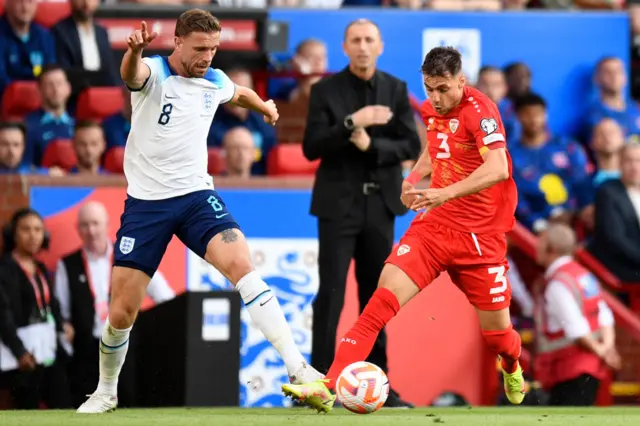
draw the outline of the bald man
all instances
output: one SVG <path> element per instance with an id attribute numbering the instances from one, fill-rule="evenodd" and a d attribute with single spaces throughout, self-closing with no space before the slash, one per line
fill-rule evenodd
<path id="1" fill-rule="evenodd" d="M 600 382 L 606 376 L 608 368 L 619 369 L 620 358 L 616 350 L 613 314 L 602 297 L 602 291 L 596 278 L 572 258 L 576 245 L 576 238 L 572 229 L 565 225 L 553 223 L 540 236 L 537 249 L 538 262 L 545 268 L 545 283 L 536 303 L 537 350 L 536 365 L 536 378 L 550 394 L 549 405 L 572 406 L 594 406 Z"/>
<path id="2" fill-rule="evenodd" d="M 86 395 L 92 393 L 97 385 L 99 376 L 98 366 L 99 350 L 99 342 L 108 312 L 110 278 L 113 259 L 113 244 L 109 236 L 109 216 L 104 206 L 100 202 L 89 201 L 80 208 L 77 219 L 77 230 L 82 241 L 82 247 L 58 261 L 56 273 L 55 293 L 60 303 L 62 317 L 75 331 L 72 350 L 72 359 L 69 367 L 69 380 L 76 408 L 86 400 Z M 160 272 L 155 273 L 146 291 L 156 304 L 174 298 L 175 294 Z"/>

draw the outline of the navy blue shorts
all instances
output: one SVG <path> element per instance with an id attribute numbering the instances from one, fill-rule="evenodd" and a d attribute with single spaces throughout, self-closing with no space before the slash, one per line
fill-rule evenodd
<path id="1" fill-rule="evenodd" d="M 191 250 L 203 259 L 209 242 L 216 234 L 231 228 L 241 228 L 229 212 L 221 198 L 215 190 L 203 190 L 177 197 L 160 200 L 141 200 L 128 196 L 125 202 L 125 208 L 121 218 L 121 225 L 118 231 L 114 253 L 114 265 L 141 270 L 151 277 L 156 271 L 174 234 Z"/>

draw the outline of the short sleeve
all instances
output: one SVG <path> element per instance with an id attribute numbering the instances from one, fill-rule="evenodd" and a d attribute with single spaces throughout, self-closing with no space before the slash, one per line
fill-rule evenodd
<path id="1" fill-rule="evenodd" d="M 467 128 L 473 135 L 477 147 L 482 155 L 488 150 L 502 148 L 506 148 L 506 143 L 505 130 L 498 110 L 495 106 L 481 100 L 476 100 L 471 96 L 468 107 L 464 109 L 466 113 L 465 120 L 465 124 Z"/>
<path id="2" fill-rule="evenodd" d="M 128 87 L 131 92 L 138 92 L 147 93 L 153 89 L 156 85 L 159 80 L 161 79 L 165 72 L 164 68 L 165 68 L 162 57 L 158 56 L 153 56 L 149 57 L 142 58 L 142 63 L 148 66 L 150 70 L 150 74 L 146 81 L 143 84 L 141 88 L 135 89 Z"/>
<path id="3" fill-rule="evenodd" d="M 226 103 L 232 100 L 235 95 L 236 87 L 229 77 L 221 70 L 217 69 L 210 69 L 210 70 L 205 77 L 208 80 L 216 86 L 219 92 L 220 105 Z"/>

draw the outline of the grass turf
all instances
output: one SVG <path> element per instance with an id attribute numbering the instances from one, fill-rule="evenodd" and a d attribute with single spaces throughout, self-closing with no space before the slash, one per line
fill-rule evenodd
<path id="1" fill-rule="evenodd" d="M 72 411 L 0 411 L 0 426 L 77 426 L 81 425 L 138 426 L 144 425 L 155 426 L 197 426 L 204 425 L 237 426 L 306 426 L 329 425 L 370 426 L 421 425 L 474 426 L 616 426 L 640 425 L 640 408 L 624 407 L 598 408 L 565 408 L 493 407 L 491 408 L 424 408 L 408 410 L 396 409 L 384 409 L 369 415 L 355 415 L 343 409 L 337 409 L 327 415 L 316 414 L 311 410 L 299 408 L 293 409 L 191 408 L 159 409 L 122 409 L 115 412 L 102 415 L 79 415 Z"/>

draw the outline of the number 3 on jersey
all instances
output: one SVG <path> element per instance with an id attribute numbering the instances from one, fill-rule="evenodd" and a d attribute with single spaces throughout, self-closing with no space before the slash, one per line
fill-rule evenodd
<path id="1" fill-rule="evenodd" d="M 439 159 L 446 159 L 451 157 L 450 150 L 448 142 L 448 135 L 443 133 L 437 133 L 437 139 L 442 141 L 441 142 L 439 146 L 439 152 L 437 152 L 436 158 Z"/>
<path id="2" fill-rule="evenodd" d="M 159 117 L 158 122 L 160 125 L 167 125 L 171 117 L 171 113 L 174 106 L 170 103 L 168 103 L 162 106 L 162 112 Z"/>

